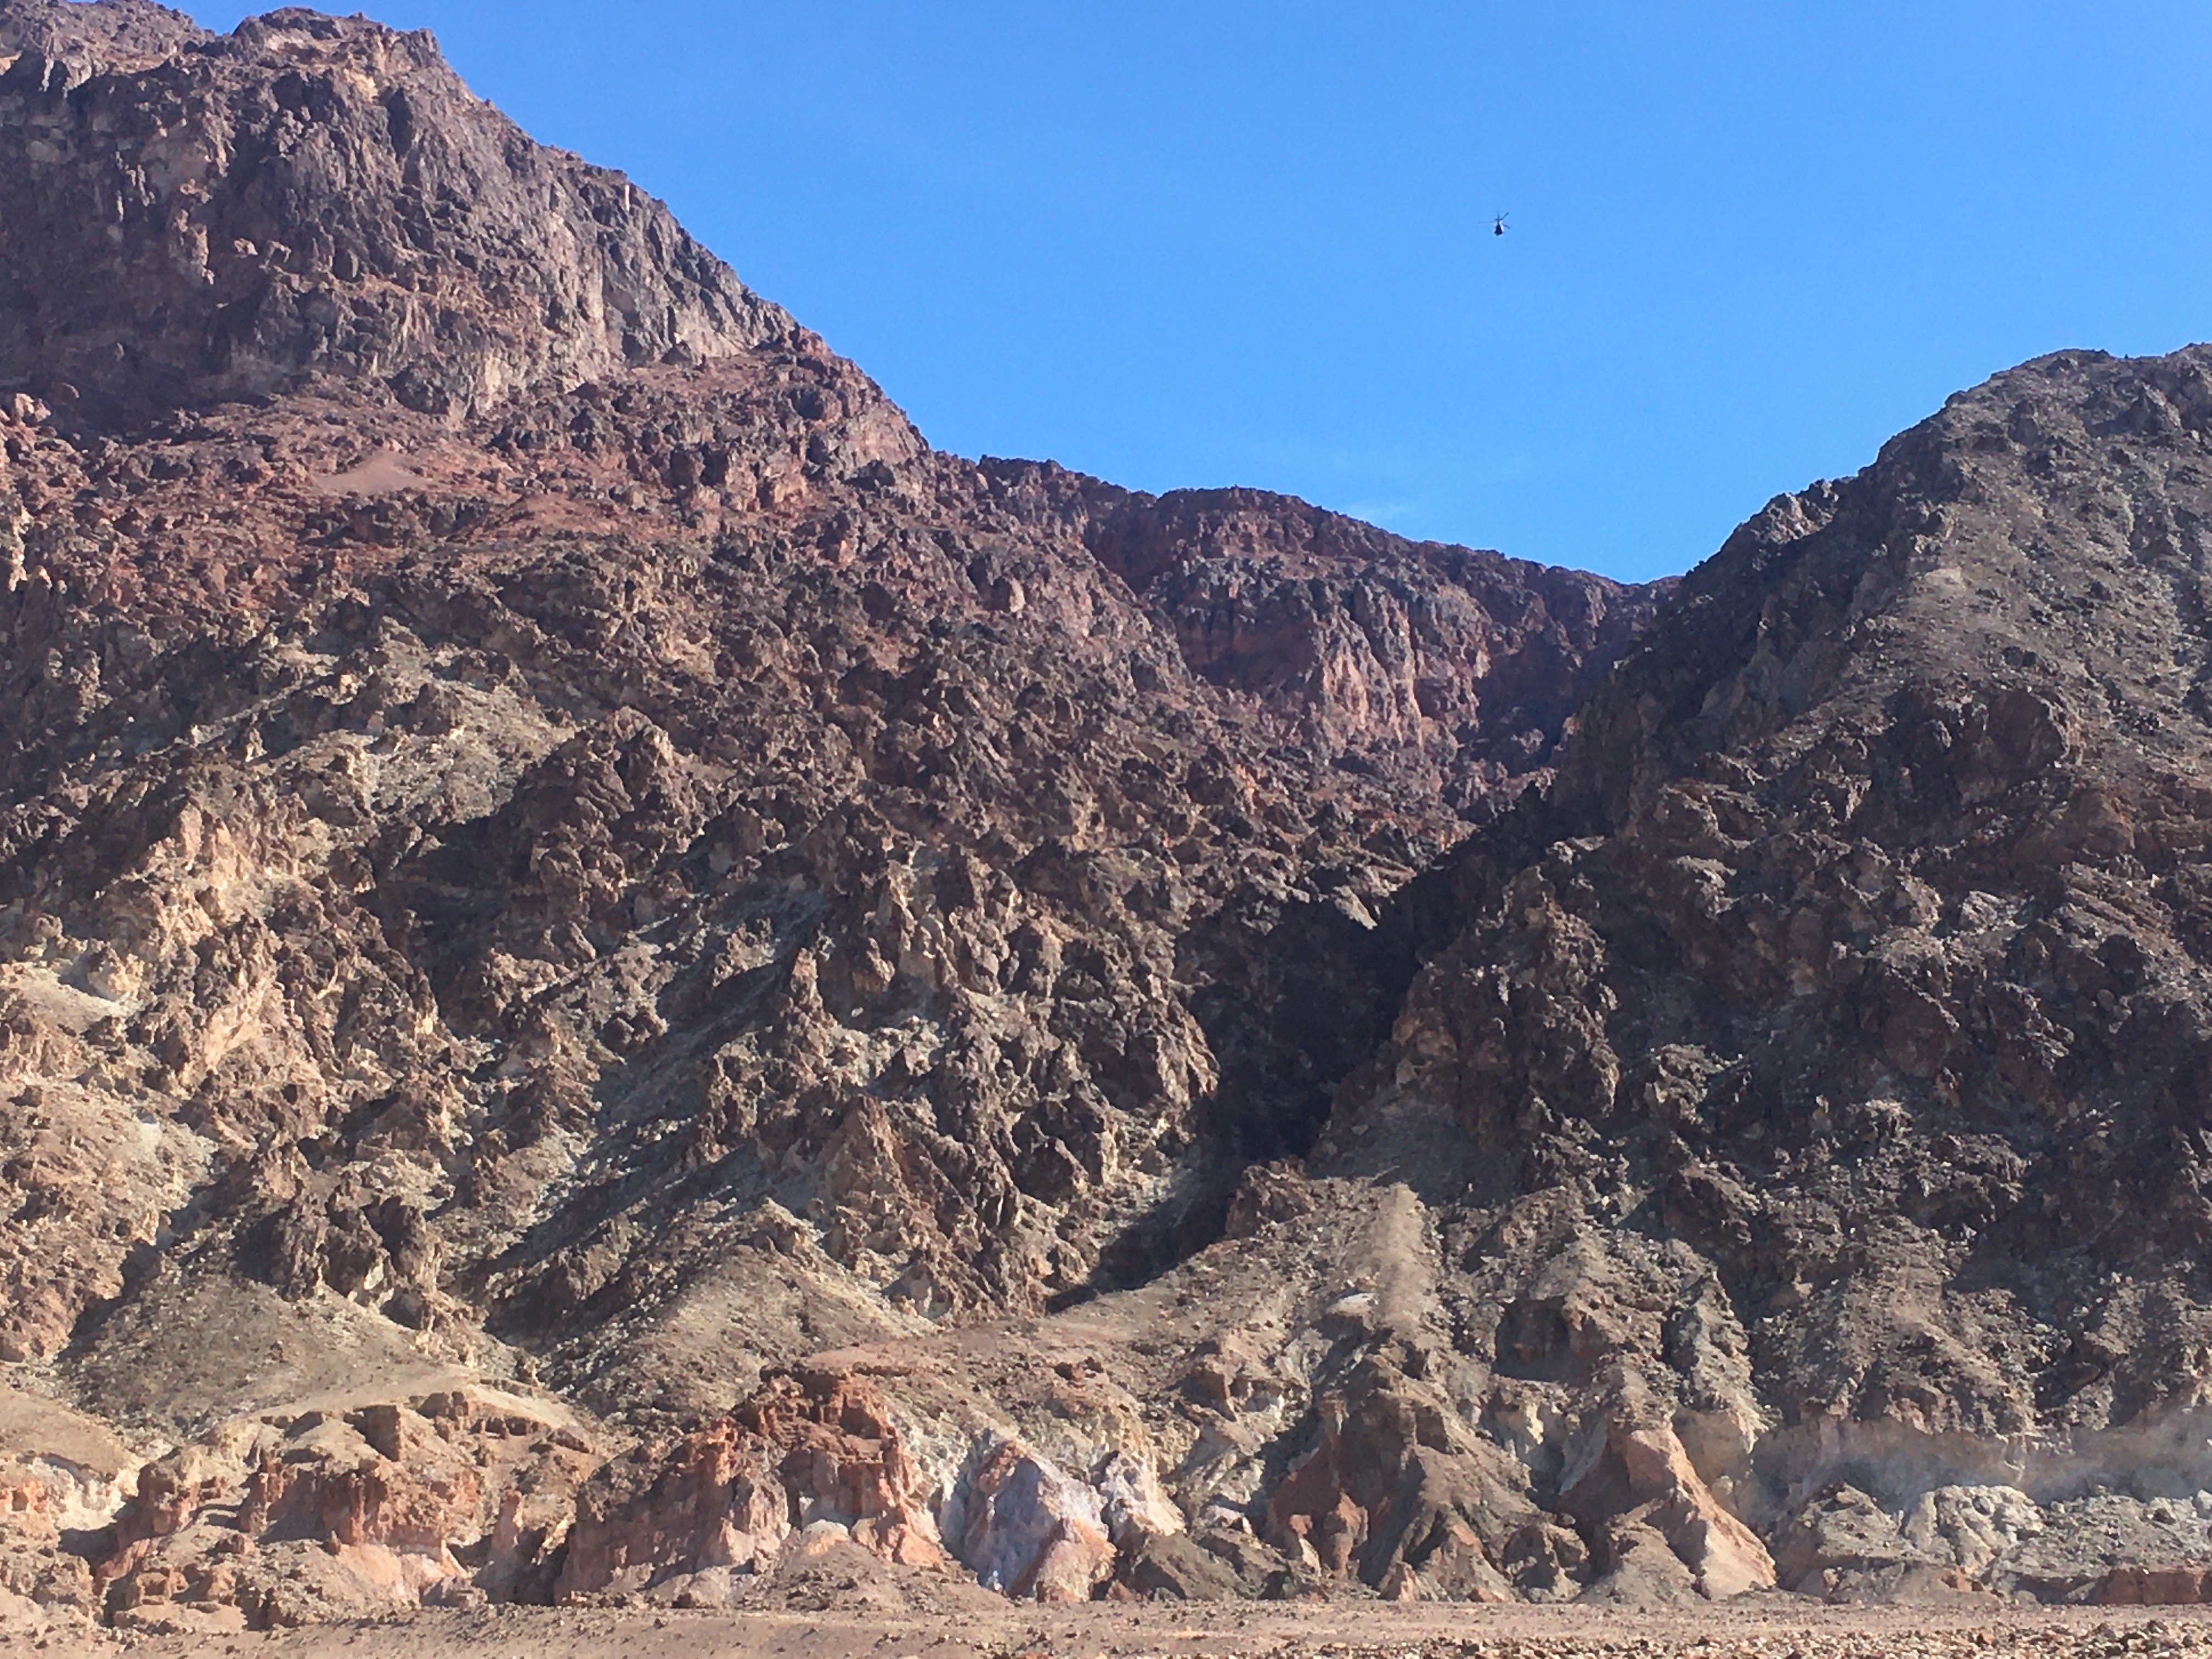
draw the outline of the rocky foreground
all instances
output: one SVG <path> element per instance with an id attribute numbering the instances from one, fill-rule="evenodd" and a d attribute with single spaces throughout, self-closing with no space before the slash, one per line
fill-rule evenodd
<path id="1" fill-rule="evenodd" d="M 1692 1613 L 1589 1608 L 1366 1608 L 1356 1620 L 1326 1605 L 1227 1613 L 1203 1607 L 1009 1610 L 1003 1603 L 961 1620 L 845 1613 L 749 1615 L 676 1610 L 657 1613 L 507 1607 L 234 1637 L 223 1647 L 247 1659 L 316 1659 L 342 1654 L 358 1659 L 441 1659 L 469 1653 L 525 1651 L 557 1659 L 775 1654 L 785 1659 L 857 1659 L 888 1652 L 914 1659 L 2092 1659 L 2201 1653 L 2212 1646 L 2212 1625 L 2201 1615 L 1984 1608 L 1977 1613 L 1743 1604 Z M 45 1651 L 107 1659 L 122 1648 L 145 1659 L 202 1650 L 188 1638 L 100 1634 L 47 1639 Z"/>
<path id="2" fill-rule="evenodd" d="M 0 1628 L 200 1638 L 406 1614 L 423 1653 L 462 1629 L 577 1640 L 641 1604 L 672 1623 L 872 1609 L 968 1640 L 1043 1603 L 1296 1603 L 1298 1632 L 1454 1631 L 1472 1604 L 1571 1603 L 1570 1644 L 1619 1607 L 1786 1623 L 1816 1602 L 1908 1601 L 1996 1632 L 2027 1603 L 2173 1604 L 2212 1600 L 2212 352 L 2136 362 L 2062 353 L 1960 395 L 1853 478 L 1777 500 L 1682 583 L 1637 588 L 1389 534 L 1256 491 L 1139 495 L 1051 465 L 937 453 L 865 375 L 738 279 L 623 179 L 534 144 L 453 78 L 427 37 L 286 9 L 218 38 L 143 0 L 0 5 Z M 2021 1643 L 2188 1642 L 2197 1626 L 2105 1635 L 2065 1619 L 2018 1626 Z M 1922 1629 L 1869 1614 L 1838 1642 Z"/>

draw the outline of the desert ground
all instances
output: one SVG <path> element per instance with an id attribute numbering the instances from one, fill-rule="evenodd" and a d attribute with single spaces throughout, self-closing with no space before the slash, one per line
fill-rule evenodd
<path id="1" fill-rule="evenodd" d="M 1307 1609 L 1174 1605 L 963 1607 L 959 1612 L 854 1617 L 831 1613 L 490 1608 L 234 1636 L 53 1636 L 0 1640 L 0 1649 L 108 1658 L 125 1648 L 140 1659 L 218 1654 L 250 1659 L 693 1659 L 694 1656 L 758 1656 L 764 1659 L 1137 1659 L 1146 1656 L 1266 1656 L 1269 1659 L 1578 1659 L 1595 1655 L 1696 1656 L 1696 1659 L 1879 1659 L 1913 1655 L 2100 1656 L 2200 1652 L 2212 1647 L 2212 1615 L 2198 1609 L 2002 1607 L 1832 1607 L 1780 1597 L 1753 1597 L 1729 1605 L 1651 1610 L 1468 1605 L 1334 1605 Z"/>

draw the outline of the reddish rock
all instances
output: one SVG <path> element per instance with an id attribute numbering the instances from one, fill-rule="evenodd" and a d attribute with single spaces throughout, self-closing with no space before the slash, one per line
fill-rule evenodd
<path id="1" fill-rule="evenodd" d="M 769 1448 L 775 1468 L 806 1519 L 831 1519 L 850 1527 L 854 1540 L 885 1559 L 910 1565 L 938 1565 L 946 1562 L 929 1509 L 927 1482 L 903 1445 L 878 1385 L 863 1376 L 803 1370 L 771 1378 L 738 1409 L 737 1420 Z"/>
<path id="2" fill-rule="evenodd" d="M 947 1516 L 952 1551 L 987 1585 L 1014 1597 L 1061 1601 L 1083 1600 L 1113 1571 L 1115 1549 L 1105 1534 L 1097 1493 L 1017 1441 L 1005 1440 L 994 1445 L 967 1474 Z"/>
<path id="3" fill-rule="evenodd" d="M 556 1595 L 641 1590 L 718 1569 L 754 1571 L 773 1564 L 796 1526 L 822 1544 L 849 1541 L 898 1566 L 941 1569 L 947 1564 L 920 1474 L 905 1450 L 878 1388 L 866 1376 L 805 1370 L 771 1377 L 729 1418 L 661 1449 L 648 1444 L 605 1465 L 580 1492 Z"/>
<path id="4" fill-rule="evenodd" d="M 725 1423 L 690 1436 L 657 1457 L 646 1448 L 605 1465 L 578 1495 L 576 1518 L 568 1534 L 567 1557 L 554 1589 L 556 1595 L 646 1589 L 665 1579 L 720 1566 L 749 1570 L 774 1559 L 791 1529 L 788 1494 L 771 1470 L 763 1443 L 734 1423 Z"/>
<path id="5" fill-rule="evenodd" d="M 473 1390 L 361 1408 L 347 1414 L 319 1410 L 283 1421 L 236 1424 L 210 1448 L 193 1448 L 146 1465 L 115 1521 L 97 1572 L 114 1609 L 190 1607 L 196 1620 L 240 1619 L 255 1629 L 371 1609 L 410 1607 L 465 1589 L 514 1595 L 543 1570 L 547 1536 L 567 1528 L 584 1476 L 600 1459 L 559 1409 L 540 1417 L 520 1397 Z"/>
<path id="6" fill-rule="evenodd" d="M 2092 1600 L 2107 1605 L 2201 1605 L 2212 1601 L 2212 1565 L 2172 1566 L 2122 1565 L 2112 1568 L 2093 1593 Z"/>
<path id="7" fill-rule="evenodd" d="M 1775 1585 L 1776 1568 L 1765 1545 L 1750 1528 L 1721 1505 L 1692 1467 L 1677 1434 L 1665 1426 L 1635 1426 L 1620 1419 L 1607 1425 L 1603 1453 L 1580 1483 L 1563 1494 L 1570 1506 L 1583 1500 L 1583 1488 L 1591 1489 L 1595 1504 L 1616 1513 L 1627 1510 L 1647 1521 L 1695 1577 L 1700 1594 L 1717 1600 Z"/>
<path id="8" fill-rule="evenodd" d="M 1354 1372 L 1344 1394 L 1322 1402 L 1318 1443 L 1274 1486 L 1267 1500 L 1267 1540 L 1322 1574 L 1355 1577 L 1372 1587 L 1407 1582 L 1396 1570 L 1408 1568 L 1431 1593 L 1452 1599 L 1510 1599 L 1513 1589 L 1499 1564 L 1510 1542 L 1523 1533 L 1538 1536 L 1543 1519 L 1492 1445 L 1454 1429 L 1442 1404 L 1428 1390 L 1386 1364 L 1370 1358 Z M 1547 1547 L 1524 1553 L 1518 1571 L 1552 1574 L 1559 1565 Z"/>

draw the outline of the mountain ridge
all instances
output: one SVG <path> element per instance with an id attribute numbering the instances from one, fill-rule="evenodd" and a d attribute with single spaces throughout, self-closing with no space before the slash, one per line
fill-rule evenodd
<path id="1" fill-rule="evenodd" d="M 262 395 L 321 377 L 385 383 L 401 402 L 430 413 L 485 408 L 510 392 L 655 361 L 702 360 L 747 349 L 793 327 L 623 177 L 537 145 L 460 84 L 428 36 L 291 8 L 215 36 L 161 7 L 136 7 L 89 27 L 57 3 L 11 8 L 0 31 L 20 106 L 0 208 L 19 232 L 9 246 L 39 267 L 0 261 L 10 333 L 0 342 L 0 378 L 89 395 L 113 420 L 208 398 Z M 58 180 L 94 184 L 96 216 L 78 196 L 41 188 Z"/>
<path id="2" fill-rule="evenodd" d="M 2212 799 L 2203 788 L 2209 359 L 2054 355 L 1959 396 L 1853 477 L 1778 498 L 1681 582 L 1632 586 L 1390 534 L 1264 491 L 1128 492 L 1054 465 L 939 453 L 863 373 L 741 283 L 623 180 L 534 145 L 465 93 L 424 39 L 290 9 L 216 38 L 141 0 L 0 0 L 0 213 L 33 230 L 0 244 L 0 1623 L 205 1633 L 482 1601 L 814 1607 L 828 1573 L 870 1605 L 944 1610 L 974 1595 L 1663 1601 L 1782 1589 L 1833 1599 L 2001 1593 L 2066 1601 L 2201 1592 L 2212 1573 L 2204 1518 L 2203 1073 Z"/>

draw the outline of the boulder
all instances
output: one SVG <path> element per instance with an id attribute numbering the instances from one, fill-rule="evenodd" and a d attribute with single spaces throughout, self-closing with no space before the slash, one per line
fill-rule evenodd
<path id="1" fill-rule="evenodd" d="M 1018 1598 L 1053 1601 L 1083 1601 L 1109 1576 L 1115 1560 L 1097 1492 L 1018 1441 L 1008 1439 L 989 1445 L 968 1473 L 947 1511 L 946 1525 L 955 1553 L 985 1586 Z"/>
<path id="2" fill-rule="evenodd" d="M 1617 1520 L 1606 1529 L 1601 1569 L 1576 1599 L 1584 1601 L 1639 1607 L 1693 1603 L 1700 1597 L 1700 1586 L 1695 1573 L 1682 1559 L 1663 1532 L 1647 1516 L 1632 1516 Z"/>
<path id="3" fill-rule="evenodd" d="M 1604 1419 L 1599 1452 L 1562 1496 L 1569 1508 L 1599 1516 L 1632 1513 L 1666 1540 L 1668 1546 L 1692 1574 L 1701 1594 L 1717 1600 L 1776 1584 L 1776 1565 L 1764 1542 L 1753 1529 L 1721 1504 L 1697 1473 L 1674 1429 L 1663 1425 L 1638 1424 L 1625 1413 Z"/>
<path id="4" fill-rule="evenodd" d="M 1141 1597 L 1155 1600 L 1188 1601 L 1226 1601 L 1258 1593 L 1228 1561 L 1181 1532 L 1160 1534 L 1139 1532 L 1124 1540 L 1115 1580 Z"/>

